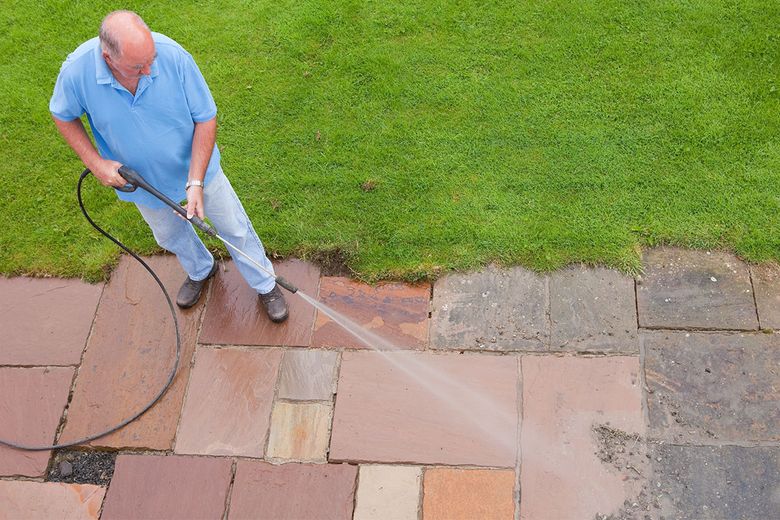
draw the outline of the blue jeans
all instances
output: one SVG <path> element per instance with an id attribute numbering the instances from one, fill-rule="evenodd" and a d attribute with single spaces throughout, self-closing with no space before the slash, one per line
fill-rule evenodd
<path id="1" fill-rule="evenodd" d="M 221 237 L 246 253 L 270 272 L 274 272 L 272 264 L 265 254 L 264 248 L 235 192 L 224 174 L 220 171 L 204 189 L 204 212 Z M 140 204 L 136 204 L 141 214 L 151 229 L 158 244 L 165 249 L 174 253 L 190 279 L 197 281 L 205 279 L 214 265 L 214 259 L 194 230 L 191 224 L 177 215 L 170 208 L 154 209 Z M 228 246 L 228 249 L 239 271 L 251 287 L 261 294 L 269 293 L 276 284 L 274 278 L 258 268 L 241 255 Z"/>

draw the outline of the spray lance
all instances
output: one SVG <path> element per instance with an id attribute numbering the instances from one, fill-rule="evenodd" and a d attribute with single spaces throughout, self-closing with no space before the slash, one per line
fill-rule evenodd
<path id="1" fill-rule="evenodd" d="M 119 189 L 121 191 L 130 192 L 135 191 L 138 187 L 142 188 L 169 206 L 187 220 L 195 227 L 207 235 L 217 238 L 227 246 L 240 254 L 261 270 L 275 279 L 276 283 L 291 293 L 296 293 L 298 288 L 282 277 L 278 276 L 271 272 L 246 253 L 220 236 L 213 227 L 195 215 L 188 218 L 186 210 L 151 185 L 136 171 L 124 165 L 119 168 L 118 172 L 129 184 Z"/>

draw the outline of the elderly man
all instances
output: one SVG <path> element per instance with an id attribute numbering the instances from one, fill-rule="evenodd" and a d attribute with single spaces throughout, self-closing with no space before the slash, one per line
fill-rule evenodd
<path id="1" fill-rule="evenodd" d="M 70 146 L 101 183 L 107 186 L 122 187 L 127 183 L 117 171 L 124 164 L 139 172 L 154 186 L 173 200 L 185 200 L 188 216 L 209 217 L 220 235 L 254 258 L 272 273 L 273 268 L 247 215 L 220 166 L 220 153 L 216 145 L 216 105 L 204 79 L 190 54 L 170 38 L 151 31 L 137 14 L 127 11 L 115 11 L 105 17 L 98 36 L 84 43 L 68 56 L 61 68 L 50 103 L 50 110 L 57 128 Z M 184 309 L 198 302 L 206 282 L 218 271 L 216 261 L 189 224 L 147 192 L 138 190 L 131 193 L 116 191 L 120 199 L 134 202 L 151 229 L 159 245 L 175 254 L 188 276 L 177 295 L 177 304 Z M 282 323 L 288 316 L 287 305 L 274 278 L 231 250 L 235 262 L 244 279 L 257 291 L 271 320 Z M 86 112 L 97 147 L 91 143 L 80 118 Z"/>

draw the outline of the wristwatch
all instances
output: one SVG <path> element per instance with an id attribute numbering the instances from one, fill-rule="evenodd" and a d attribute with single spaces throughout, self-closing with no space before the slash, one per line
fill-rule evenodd
<path id="1" fill-rule="evenodd" d="M 188 181 L 185 186 L 185 191 L 189 189 L 192 186 L 198 186 L 203 188 L 205 186 L 203 181 L 199 180 L 188 180 Z"/>

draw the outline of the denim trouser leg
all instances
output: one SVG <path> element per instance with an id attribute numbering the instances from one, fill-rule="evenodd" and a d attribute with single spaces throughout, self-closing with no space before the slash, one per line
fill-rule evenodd
<path id="1" fill-rule="evenodd" d="M 241 204 L 226 176 L 220 172 L 204 189 L 204 206 L 205 214 L 213 224 L 220 236 L 246 253 L 271 273 L 274 272 L 272 264 L 266 256 L 264 248 Z M 149 225 L 159 245 L 175 254 L 190 278 L 194 280 L 202 280 L 208 275 L 214 260 L 190 224 L 178 216 L 169 208 L 153 209 L 137 204 L 140 212 Z M 261 295 L 272 290 L 275 283 L 274 278 L 257 267 L 231 248 L 227 247 L 239 271 L 250 286 Z"/>

